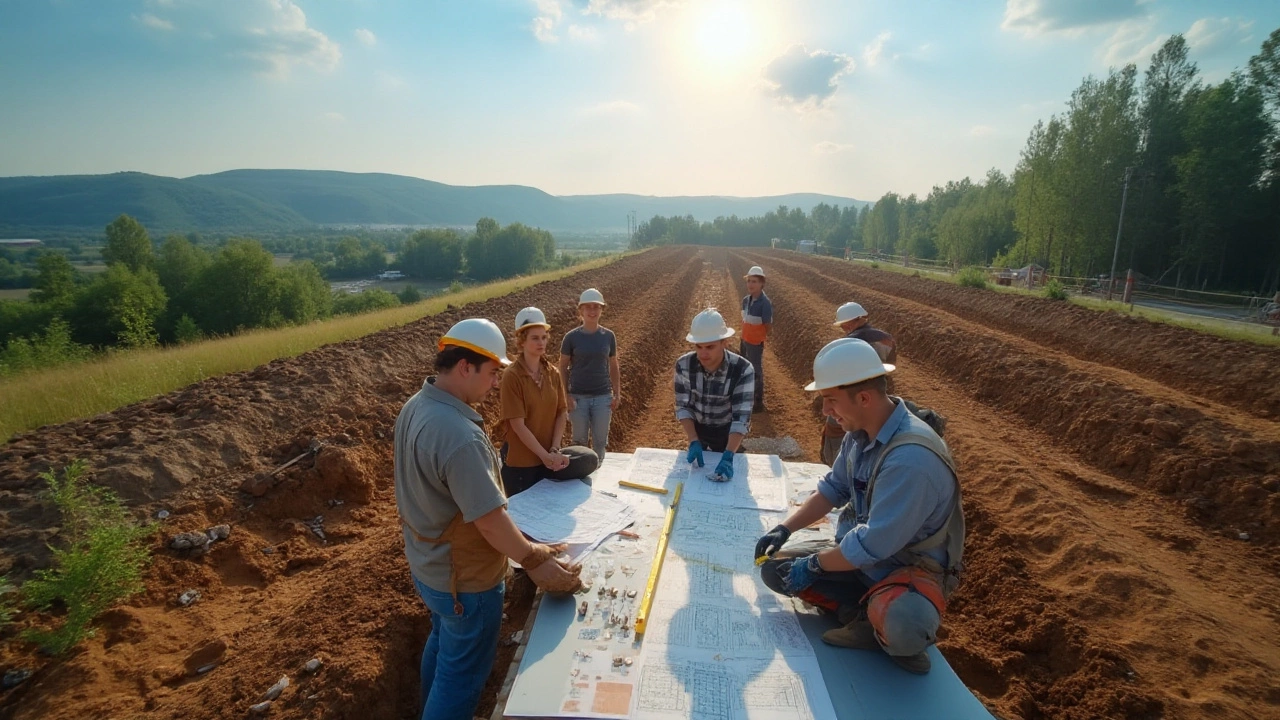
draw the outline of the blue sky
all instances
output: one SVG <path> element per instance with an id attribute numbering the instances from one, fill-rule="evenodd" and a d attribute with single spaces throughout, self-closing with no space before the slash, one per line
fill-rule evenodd
<path id="1" fill-rule="evenodd" d="M 1033 122 L 1059 111 L 1082 78 L 1133 61 L 1143 70 L 1152 52 L 1173 32 L 1186 35 L 1205 79 L 1216 82 L 1242 66 L 1280 22 L 1280 2 L 1255 0 L 1009 0 L 1005 2 L 867 2 L 844 0 L 0 0 L 0 175 L 99 173 L 132 170 L 179 177 L 245 167 L 390 172 L 458 184 L 525 184 L 556 194 L 608 193 L 758 195 L 813 191 L 873 200 L 887 191 L 922 194 L 945 181 L 1013 167 Z"/>

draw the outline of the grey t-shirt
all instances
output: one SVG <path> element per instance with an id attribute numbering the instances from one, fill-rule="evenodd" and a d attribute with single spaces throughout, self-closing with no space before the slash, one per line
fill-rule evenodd
<path id="1" fill-rule="evenodd" d="M 506 504 L 506 498 L 500 486 L 498 457 L 483 429 L 481 416 L 471 407 L 452 395 L 435 388 L 430 377 L 421 390 L 406 402 L 395 424 L 394 439 L 394 474 L 397 505 L 401 520 L 409 526 L 403 529 L 407 560 L 414 576 L 429 587 L 440 592 L 450 592 L 450 545 L 421 542 L 415 538 L 414 531 L 423 537 L 438 538 L 460 511 L 463 522 L 471 522 Z"/>
<path id="2" fill-rule="evenodd" d="M 580 326 L 570 331 L 564 336 L 561 347 L 561 354 L 571 358 L 568 381 L 568 394 L 594 396 L 613 394 L 609 371 L 609 358 L 616 356 L 617 348 L 614 333 L 606 328 L 600 326 L 594 333 L 588 333 Z"/>

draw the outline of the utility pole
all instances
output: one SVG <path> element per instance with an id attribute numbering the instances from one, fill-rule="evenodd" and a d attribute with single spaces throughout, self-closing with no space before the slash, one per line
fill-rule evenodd
<path id="1" fill-rule="evenodd" d="M 1130 180 L 1134 171 L 1134 167 L 1130 166 L 1125 169 L 1124 189 L 1122 195 L 1122 201 L 1116 237 L 1107 295 L 1107 300 L 1111 302 L 1115 283 L 1116 266 L 1118 259 L 1118 254 L 1123 225 L 1125 209 Z"/>

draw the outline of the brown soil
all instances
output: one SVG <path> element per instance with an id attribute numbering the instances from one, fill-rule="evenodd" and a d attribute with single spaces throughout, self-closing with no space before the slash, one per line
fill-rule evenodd
<path id="1" fill-rule="evenodd" d="M 610 449 L 685 445 L 673 417 L 670 377 L 690 317 L 702 306 L 718 305 L 735 326 L 746 266 L 764 264 L 777 314 L 765 358 L 769 409 L 753 418 L 753 435 L 796 438 L 810 461 L 816 458 L 819 424 L 802 389 L 817 349 L 838 333 L 829 325 L 837 304 L 856 298 L 900 341 L 896 390 L 949 417 L 947 437 L 961 464 L 969 528 L 968 575 L 949 612 L 941 650 L 976 694 L 1004 718 L 1249 717 L 1280 716 L 1280 584 L 1273 555 L 1280 532 L 1280 390 L 1274 380 L 1277 352 L 1043 301 L 981 292 L 786 253 L 662 248 L 575 276 L 259 368 L 211 380 L 110 414 L 28 433 L 0 448 L 0 571 L 20 580 L 48 562 L 47 542 L 56 542 L 57 517 L 39 495 L 38 472 L 80 457 L 141 513 L 169 509 L 143 595 L 100 619 L 96 636 L 65 658 L 50 660 L 15 636 L 30 616 L 0 634 L 0 671 L 24 666 L 37 674 L 0 697 L 0 717 L 240 717 L 282 673 L 293 681 L 272 710 L 272 717 L 415 717 L 418 660 L 430 619 L 408 580 L 391 488 L 391 428 L 400 406 L 427 374 L 438 335 L 458 318 L 480 314 L 508 326 L 518 308 L 533 304 L 546 310 L 556 337 L 574 324 L 574 302 L 582 287 L 597 286 L 610 302 L 604 321 L 619 337 L 625 399 L 614 420 Z M 201 559 L 182 558 L 160 547 L 165 536 L 228 521 L 233 534 Z M 530 585 L 509 586 L 504 636 L 523 626 L 533 597 Z M 488 716 L 512 651 L 504 646 L 478 715 Z M 301 453 L 314 438 L 326 445 L 272 481 L 264 473 Z M 178 608 L 175 598 L 191 587 L 205 596 L 189 608 Z M 325 542 L 302 523 L 323 514 Z M 316 675 L 300 672 L 311 656 L 325 661 Z M 194 677 L 190 671 L 216 661 L 216 669 Z"/>

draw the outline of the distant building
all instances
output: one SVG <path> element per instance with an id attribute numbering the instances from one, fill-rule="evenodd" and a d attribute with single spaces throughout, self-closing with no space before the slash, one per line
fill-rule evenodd
<path id="1" fill-rule="evenodd" d="M 801 240 L 796 243 L 796 252 L 808 254 L 816 254 L 816 242 L 812 240 Z"/>
<path id="2" fill-rule="evenodd" d="M 380 280 L 396 280 L 403 279 L 404 275 L 401 271 L 389 270 L 380 273 L 376 276 Z"/>
<path id="3" fill-rule="evenodd" d="M 37 239 L 0 239 L 0 247 L 9 248 L 26 248 L 39 247 L 43 245 L 42 241 Z"/>

